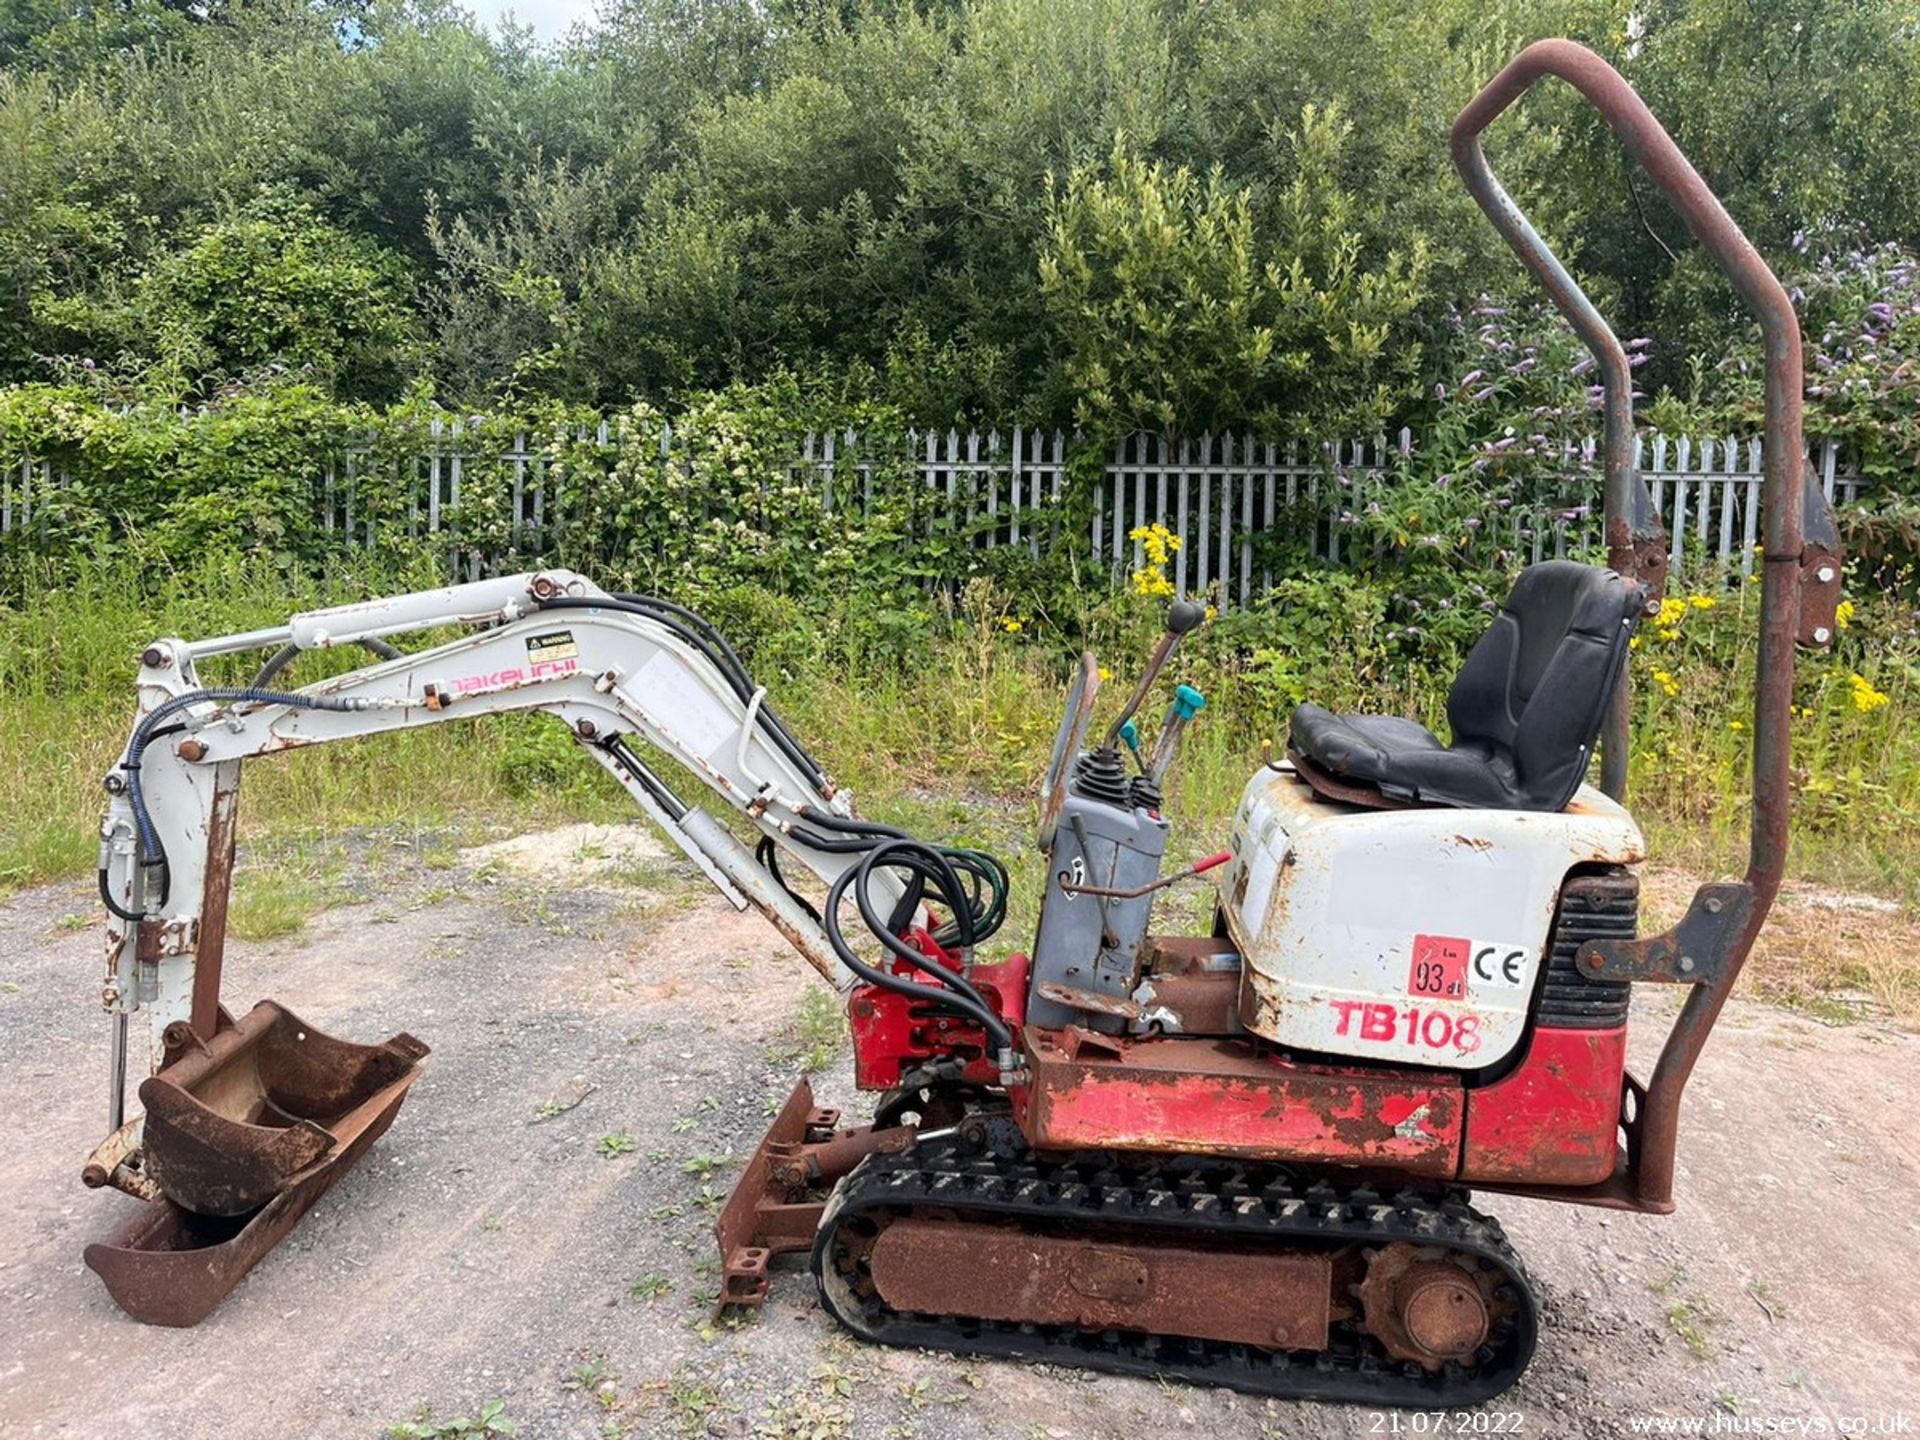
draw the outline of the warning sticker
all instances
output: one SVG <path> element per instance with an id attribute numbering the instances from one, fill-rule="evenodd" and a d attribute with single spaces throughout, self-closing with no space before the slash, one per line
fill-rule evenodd
<path id="1" fill-rule="evenodd" d="M 526 641 L 527 658 L 532 662 L 547 662 L 578 659 L 579 650 L 571 632 L 562 630 L 531 636 Z"/>
<path id="2" fill-rule="evenodd" d="M 1472 949 L 1472 941 L 1463 938 L 1415 934 L 1407 990 L 1408 995 L 1458 1000 L 1465 996 L 1467 967 Z"/>

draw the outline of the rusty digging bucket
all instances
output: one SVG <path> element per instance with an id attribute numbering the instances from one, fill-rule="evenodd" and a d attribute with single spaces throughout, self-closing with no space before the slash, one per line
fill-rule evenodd
<path id="1" fill-rule="evenodd" d="M 87 1248 L 84 1257 L 128 1315 L 147 1323 L 189 1327 L 204 1318 L 390 1125 L 429 1048 L 403 1033 L 379 1045 L 350 1044 L 317 1031 L 273 1001 L 262 1001 L 247 1015 L 149 1077 L 138 1090 L 146 1112 L 101 1143 L 82 1174 L 88 1186 L 114 1185 L 146 1202 L 112 1237 Z"/>

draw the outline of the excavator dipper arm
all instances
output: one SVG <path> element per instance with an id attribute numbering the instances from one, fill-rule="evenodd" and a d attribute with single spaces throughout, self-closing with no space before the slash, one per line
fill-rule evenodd
<path id="1" fill-rule="evenodd" d="M 432 590 L 295 616 L 286 626 L 197 641 L 164 639 L 146 649 L 139 678 L 140 714 L 126 750 L 105 780 L 111 799 L 102 828 L 101 892 L 111 914 L 103 1001 L 117 1020 L 113 1124 L 119 1126 L 127 1014 L 145 1014 L 150 1067 L 158 1069 L 193 1035 L 205 1042 L 218 1026 L 219 977 L 242 766 L 246 760 L 313 745 L 517 710 L 556 716 L 736 908 L 756 907 L 827 978 L 842 989 L 853 980 L 813 913 L 717 817 L 685 801 L 633 750 L 635 740 L 672 759 L 784 852 L 829 885 L 863 858 L 848 836 L 894 833 L 859 822 L 852 802 L 787 732 L 723 640 L 692 613 L 651 598 L 610 595 L 572 572 L 548 571 Z M 297 689 L 203 685 L 197 666 L 211 656 L 272 648 L 325 649 L 456 627 L 479 627 L 423 650 L 392 657 Z M 872 877 L 881 904 L 897 902 L 902 882 L 890 871 Z"/>

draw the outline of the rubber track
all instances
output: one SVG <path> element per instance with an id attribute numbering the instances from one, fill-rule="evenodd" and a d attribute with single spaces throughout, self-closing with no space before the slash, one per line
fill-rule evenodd
<path id="1" fill-rule="evenodd" d="M 1496 1221 L 1475 1211 L 1460 1198 L 1337 1188 L 1225 1160 L 1183 1157 L 1136 1169 L 1119 1169 L 1108 1156 L 1044 1162 L 977 1153 L 956 1137 L 923 1144 L 901 1155 L 872 1155 L 835 1186 L 812 1249 L 812 1269 L 828 1311 L 857 1335 L 878 1343 L 1024 1359 L 1139 1375 L 1165 1376 L 1270 1396 L 1423 1409 L 1469 1406 L 1496 1396 L 1516 1381 L 1532 1355 L 1537 1335 L 1537 1304 L 1524 1268 Z M 876 1297 L 858 1296 L 834 1268 L 843 1225 L 858 1215 L 904 1211 L 919 1206 L 1039 1222 L 1139 1225 L 1145 1233 L 1219 1241 L 1381 1246 L 1400 1240 L 1470 1253 L 1492 1262 L 1519 1298 L 1515 1312 L 1501 1319 L 1472 1368 L 1450 1363 L 1437 1372 L 1390 1358 L 1356 1321 L 1335 1322 L 1327 1351 L 1275 1353 L 1233 1343 L 951 1316 L 895 1313 Z"/>

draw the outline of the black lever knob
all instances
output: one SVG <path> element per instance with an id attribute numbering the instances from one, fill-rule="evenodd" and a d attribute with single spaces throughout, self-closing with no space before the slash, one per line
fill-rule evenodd
<path id="1" fill-rule="evenodd" d="M 1174 602 L 1168 609 L 1165 625 L 1166 632 L 1176 635 L 1185 635 L 1200 626 L 1207 616 L 1204 606 L 1192 601 L 1183 600 Z"/>

